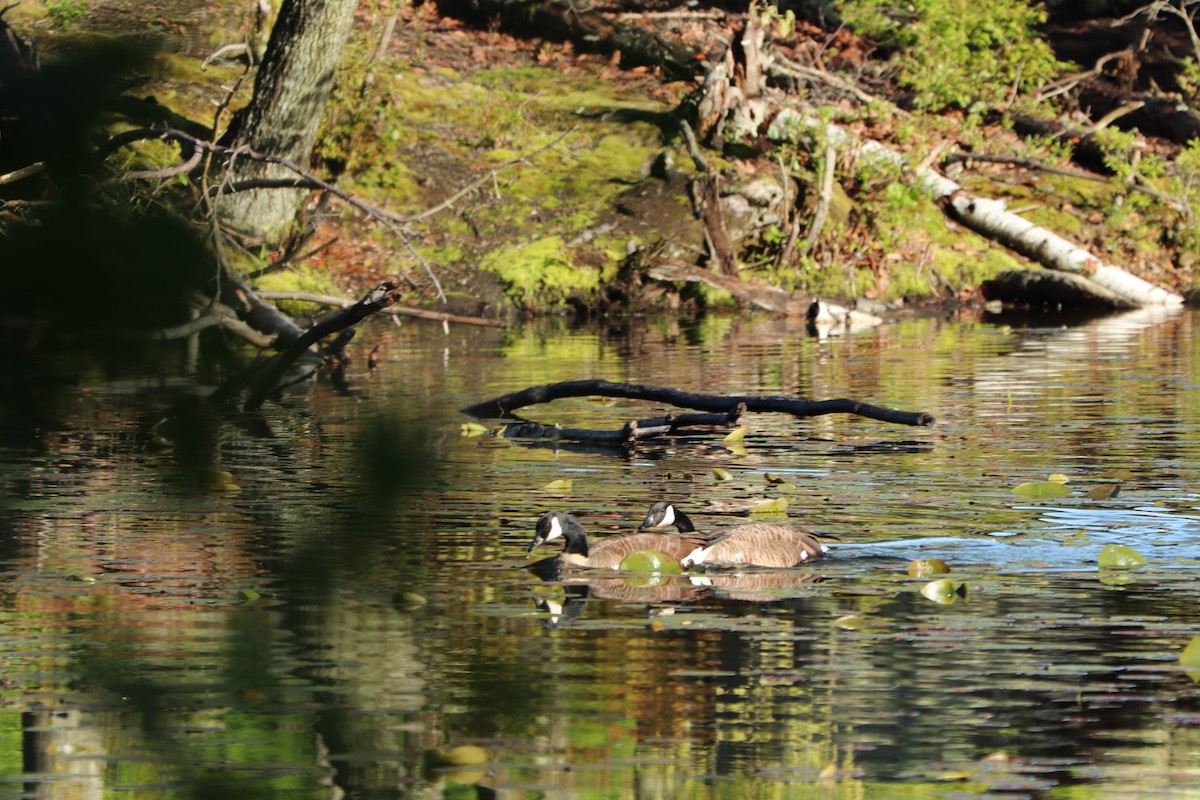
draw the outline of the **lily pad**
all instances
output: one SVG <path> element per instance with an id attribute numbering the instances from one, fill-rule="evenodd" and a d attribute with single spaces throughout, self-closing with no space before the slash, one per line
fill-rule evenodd
<path id="1" fill-rule="evenodd" d="M 641 550 L 630 553 L 622 560 L 619 566 L 621 571 L 643 574 L 680 574 L 682 569 L 678 561 L 660 552 L 652 550 Z"/>
<path id="2" fill-rule="evenodd" d="M 1066 475 L 1061 473 L 1055 473 L 1048 476 L 1048 481 L 1061 484 L 1066 484 L 1070 482 L 1070 478 Z"/>
<path id="3" fill-rule="evenodd" d="M 219 469 L 207 469 L 201 475 L 201 484 L 207 491 L 222 492 L 239 492 L 241 489 L 230 472 Z"/>
<path id="4" fill-rule="evenodd" d="M 486 763 L 488 759 L 487 753 L 483 748 L 473 745 L 460 745 L 445 753 L 445 762 L 457 766 L 473 766 Z"/>
<path id="5" fill-rule="evenodd" d="M 474 745 L 461 745 L 447 751 L 437 750 L 426 751 L 427 762 L 429 766 L 440 771 L 450 769 L 472 767 L 477 767 L 487 763 L 488 757 L 486 750 Z"/>
<path id="6" fill-rule="evenodd" d="M 860 614 L 849 614 L 838 618 L 831 623 L 840 628 L 850 630 L 860 630 L 876 626 L 878 623 L 874 621 L 868 616 Z"/>
<path id="7" fill-rule="evenodd" d="M 778 513 L 786 511 L 789 501 L 785 498 L 775 498 L 762 501 L 750 509 L 750 514 L 757 514 Z"/>
<path id="8" fill-rule="evenodd" d="M 544 490 L 554 492 L 562 492 L 570 490 L 574 482 L 570 479 L 558 479 L 550 482 L 541 488 Z"/>
<path id="9" fill-rule="evenodd" d="M 1021 484 L 1013 488 L 1013 493 L 1031 499 L 1050 499 L 1070 495 L 1072 491 L 1061 483 L 1053 481 L 1040 481 Z"/>
<path id="10" fill-rule="evenodd" d="M 742 442 L 749 429 L 745 426 L 739 426 L 726 435 L 723 440 L 725 444 L 736 444 Z"/>
<path id="11" fill-rule="evenodd" d="M 939 559 L 918 559 L 909 563 L 907 569 L 908 574 L 913 577 L 925 577 L 935 574 L 943 574 L 951 572 L 949 566 L 943 561 Z"/>
<path id="12" fill-rule="evenodd" d="M 1146 565 L 1147 561 L 1139 552 L 1126 545 L 1109 543 L 1103 547 L 1099 555 L 1098 562 L 1100 569 L 1123 569 L 1134 568 Z"/>
<path id="13" fill-rule="evenodd" d="M 481 424 L 473 422 L 462 423 L 460 430 L 463 437 L 473 437 L 482 435 L 488 432 L 488 428 Z"/>
<path id="14" fill-rule="evenodd" d="M 1180 656 L 1180 663 L 1187 675 L 1195 682 L 1200 682 L 1200 636 L 1194 636 L 1182 652 Z"/>
<path id="15" fill-rule="evenodd" d="M 965 601 L 967 597 L 967 584 L 955 582 L 947 577 L 929 582 L 921 588 L 921 595 L 936 603 L 948 605 L 953 603 L 960 599 Z"/>
<path id="16" fill-rule="evenodd" d="M 1094 487 L 1084 494 L 1085 499 L 1098 500 L 1106 500 L 1116 496 L 1120 490 L 1120 486 L 1116 484 L 1102 484 Z"/>
<path id="17" fill-rule="evenodd" d="M 713 468 L 713 474 L 716 480 L 721 481 L 725 481 L 732 480 L 734 476 L 731 472 L 722 468 Z"/>

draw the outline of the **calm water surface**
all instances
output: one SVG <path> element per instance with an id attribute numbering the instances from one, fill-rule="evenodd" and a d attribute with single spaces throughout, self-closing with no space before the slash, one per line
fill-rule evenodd
<path id="1" fill-rule="evenodd" d="M 548 325 L 499 332 L 380 324 L 359 336 L 348 394 L 321 382 L 268 407 L 262 420 L 205 411 L 176 381 L 148 382 L 131 366 L 86 369 L 80 385 L 4 406 L 0 562 L 0 797 L 61 797 L 962 798 L 1200 797 L 1200 686 L 1179 665 L 1180 652 L 1200 629 L 1200 352 L 1193 313 L 1138 313 L 1095 320 L 912 319 L 854 337 L 817 339 L 777 319 L 710 318 L 696 324 L 650 323 L 601 332 Z M 460 407 L 527 386 L 586 376 L 708 392 L 844 397 L 936 415 L 934 428 L 907 428 L 839 415 L 810 419 L 748 414 L 742 448 L 723 445 L 724 431 L 644 444 L 627 453 L 464 435 Z M 550 584 L 530 575 L 525 552 L 538 514 L 571 510 L 594 535 L 635 529 L 651 502 L 670 498 L 708 528 L 736 524 L 757 501 L 787 498 L 786 519 L 829 535 L 831 558 L 803 569 L 629 581 L 617 576 Z M 536 421 L 610 430 L 661 408 L 575 399 L 524 410 Z M 913 559 L 943 559 L 965 595 L 934 603 L 905 568 Z M 1108 543 L 1132 545 L 1149 563 L 1133 572 L 1100 572 L 1096 559 Z M 1011 490 L 1057 473 L 1069 477 L 1069 496 L 1031 501 Z M 382 367 L 368 375 L 365 354 L 378 345 Z M 1111 484 L 1119 494 L 1094 500 L 1088 491 Z"/>

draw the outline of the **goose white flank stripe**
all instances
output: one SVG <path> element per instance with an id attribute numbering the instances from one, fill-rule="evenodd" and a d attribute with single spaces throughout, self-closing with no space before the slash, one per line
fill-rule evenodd
<path id="1" fill-rule="evenodd" d="M 721 566 L 750 565 L 769 567 L 792 567 L 824 557 L 828 549 L 813 532 L 798 527 L 757 523 L 753 523 L 711 533 L 706 544 L 687 554 L 680 562 L 685 567 L 705 564 Z M 679 534 L 692 534 L 696 532 L 693 524 L 688 516 L 668 502 L 656 502 L 649 510 L 639 530 L 675 528 Z"/>

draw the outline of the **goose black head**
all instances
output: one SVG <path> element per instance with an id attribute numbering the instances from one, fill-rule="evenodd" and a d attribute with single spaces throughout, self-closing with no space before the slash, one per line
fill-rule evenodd
<path id="1" fill-rule="evenodd" d="M 690 518 L 685 514 L 674 507 L 672 503 L 664 501 L 655 503 L 651 506 L 643 523 L 639 526 L 639 530 L 674 527 L 681 533 L 689 533 L 695 530 Z"/>
<path id="2" fill-rule="evenodd" d="M 579 522 L 572 515 L 559 511 L 553 511 L 543 514 L 535 525 L 535 536 L 529 547 L 527 552 L 531 552 L 541 545 L 561 538 L 566 540 L 564 552 L 573 553 L 586 556 L 588 551 L 585 534 Z"/>

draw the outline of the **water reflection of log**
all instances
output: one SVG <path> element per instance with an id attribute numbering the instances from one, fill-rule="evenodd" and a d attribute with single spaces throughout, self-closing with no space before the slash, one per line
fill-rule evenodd
<path id="1" fill-rule="evenodd" d="M 668 414 L 662 417 L 629 421 L 620 430 L 606 431 L 566 428 L 556 425 L 550 426 L 528 421 L 507 425 L 501 434 L 506 438 L 554 441 L 566 441 L 592 444 L 615 445 L 631 444 L 639 440 L 674 433 L 688 427 L 732 427 L 746 410 L 744 404 L 739 404 L 726 413 Z"/>

